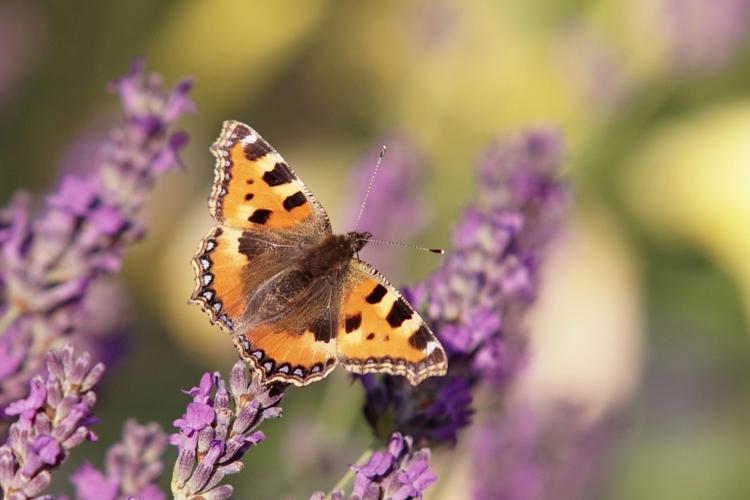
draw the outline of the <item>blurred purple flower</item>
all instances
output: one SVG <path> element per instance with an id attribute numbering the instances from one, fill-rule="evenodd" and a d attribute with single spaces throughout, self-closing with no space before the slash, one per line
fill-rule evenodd
<path id="1" fill-rule="evenodd" d="M 0 486 L 6 499 L 24 499 L 40 495 L 50 484 L 53 469 L 57 468 L 67 457 L 71 450 L 86 440 L 96 440 L 95 434 L 89 429 L 94 420 L 92 410 L 97 397 L 92 390 L 104 373 L 104 365 L 100 363 L 93 365 L 87 352 L 75 357 L 72 345 L 68 344 L 61 349 L 47 353 L 47 376 L 36 375 L 32 380 L 30 393 L 27 398 L 11 403 L 5 410 L 7 415 L 18 416 L 18 420 L 10 425 L 8 439 L 0 448 Z"/>
<path id="2" fill-rule="evenodd" d="M 473 499 L 484 500 L 501 498 L 507 500 L 540 500 L 551 498 L 562 500 L 581 500 L 601 498 L 600 488 L 608 459 L 614 420 L 605 416 L 597 421 L 590 421 L 575 407 L 564 404 L 553 404 L 543 411 L 533 411 L 527 407 L 516 405 L 506 411 L 491 413 L 475 430 L 472 446 L 472 473 Z"/>
<path id="3" fill-rule="evenodd" d="M 663 29 L 674 64 L 679 69 L 708 74 L 724 66 L 734 58 L 747 41 L 750 30 L 750 0 L 647 0 L 655 3 L 655 9 L 659 24 Z"/>
<path id="4" fill-rule="evenodd" d="M 429 209 L 424 197 L 419 194 L 423 188 L 426 171 L 425 159 L 414 144 L 406 136 L 394 134 L 382 137 L 380 144 L 386 145 L 388 149 L 383 158 L 358 227 L 362 230 L 371 231 L 376 239 L 408 242 L 424 228 L 429 216 Z M 380 145 L 367 153 L 355 168 L 352 177 L 349 202 L 346 213 L 352 215 L 348 225 L 353 228 L 370 181 L 381 150 Z M 395 268 L 401 260 L 397 257 L 404 249 L 394 246 L 374 244 L 367 247 L 367 260 L 382 272 L 392 275 L 400 269 Z"/>
<path id="5" fill-rule="evenodd" d="M 106 277 L 92 281 L 80 305 L 80 320 L 77 325 L 75 337 L 70 339 L 78 350 L 86 350 L 92 354 L 92 358 L 105 363 L 111 369 L 126 356 L 129 347 L 127 334 L 130 315 L 130 301 L 121 283 L 113 277 Z"/>
<path id="6" fill-rule="evenodd" d="M 21 395 L 26 382 L 41 369 L 44 353 L 60 339 L 74 331 L 80 336 L 80 327 L 92 318 L 84 300 L 97 279 L 119 270 L 127 247 L 142 236 L 144 229 L 138 214 L 156 177 L 177 165 L 177 150 L 185 143 L 185 134 L 168 131 L 182 113 L 192 109 L 192 103 L 186 96 L 190 83 L 182 82 L 171 92 L 163 91 L 158 75 L 145 73 L 143 61 L 137 59 L 127 75 L 111 85 L 120 96 L 125 117 L 124 123 L 110 132 L 108 139 L 102 143 L 102 152 L 97 169 L 85 175 L 65 174 L 57 191 L 48 196 L 42 214 L 32 219 L 29 197 L 21 192 L 0 214 L 0 367 L 0 408 Z"/>
<path id="7" fill-rule="evenodd" d="M 526 336 L 520 321 L 536 295 L 540 256 L 549 238 L 558 228 L 567 203 L 567 192 L 557 177 L 562 155 L 562 144 L 558 135 L 550 130 L 538 129 L 526 132 L 511 140 L 495 143 L 485 153 L 479 164 L 480 187 L 476 203 L 468 207 L 455 232 L 453 252 L 445 259 L 439 270 L 422 283 L 404 292 L 412 304 L 420 310 L 447 350 L 450 368 L 446 377 L 429 379 L 414 389 L 399 377 L 369 375 L 361 377 L 367 393 L 365 414 L 376 435 L 385 436 L 396 430 L 411 435 L 420 443 L 456 442 L 458 430 L 470 423 L 472 390 L 479 381 L 495 384 L 499 391 L 516 375 L 526 360 Z"/>
<path id="8" fill-rule="evenodd" d="M 100 471 L 94 467 L 87 461 L 72 474 L 70 478 L 76 489 L 76 498 L 83 500 L 91 500 L 95 499 L 108 500 L 114 500 L 118 498 L 119 486 L 117 482 L 108 478 Z"/>
<path id="9" fill-rule="evenodd" d="M 395 432 L 389 439 L 388 446 L 382 450 L 375 451 L 364 464 L 349 466 L 355 472 L 352 492 L 350 496 L 346 498 L 343 491 L 336 491 L 331 494 L 332 499 L 361 499 L 365 500 L 386 498 L 396 500 L 403 500 L 423 497 L 422 493 L 437 480 L 437 476 L 429 469 L 430 450 L 426 448 L 414 452 L 411 438 Z M 325 495 L 321 492 L 317 492 L 311 496 L 310 500 L 320 500 L 325 499 Z"/>
<path id="10" fill-rule="evenodd" d="M 76 489 L 76 497 L 81 500 L 114 500 L 120 498 L 137 498 L 143 500 L 162 500 L 167 497 L 155 483 L 163 470 L 162 455 L 167 443 L 167 436 L 158 423 L 151 423 L 143 426 L 131 419 L 126 422 L 122 440 L 109 448 L 106 457 L 106 474 L 86 462 L 70 477 Z"/>
<path id="11" fill-rule="evenodd" d="M 170 443 L 178 447 L 178 455 L 173 471 L 171 486 L 174 497 L 179 499 L 196 498 L 209 498 L 216 499 L 229 498 L 233 491 L 232 486 L 220 484 L 226 475 L 238 473 L 243 467 L 242 458 L 249 448 L 261 442 L 266 436 L 256 428 L 265 420 L 280 417 L 282 410 L 278 405 L 283 394 L 284 385 L 263 386 L 255 373 L 249 376 L 244 362 L 239 361 L 232 367 L 228 392 L 225 382 L 218 372 L 204 374 L 198 386 L 184 392 L 193 398 L 182 417 L 173 421 L 179 432 L 170 436 Z"/>

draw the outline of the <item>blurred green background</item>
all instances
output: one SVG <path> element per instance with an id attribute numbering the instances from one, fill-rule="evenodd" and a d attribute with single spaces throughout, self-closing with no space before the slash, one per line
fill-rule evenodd
<path id="1" fill-rule="evenodd" d="M 531 125 L 550 124 L 560 128 L 567 142 L 566 169 L 577 199 L 569 227 L 550 255 L 541 302 L 530 323 L 535 353 L 520 392 L 533 401 L 562 396 L 586 405 L 594 416 L 612 412 L 626 416 L 604 497 L 612 499 L 750 499 L 750 354 L 747 319 L 750 301 L 750 0 L 537 0 L 291 1 L 67 1 L 6 0 L 0 3 L 0 200 L 24 186 L 40 197 L 54 186 L 61 171 L 94 167 L 95 143 L 117 119 L 117 101 L 106 93 L 106 82 L 125 72 L 133 56 L 140 54 L 170 83 L 188 74 L 195 79 L 193 97 L 200 112 L 182 121 L 192 138 L 183 156 L 187 171 L 162 178 L 149 205 L 149 237 L 128 256 L 125 275 L 131 335 L 126 358 L 109 373 L 100 406 L 99 442 L 86 449 L 96 461 L 119 435 L 126 415 L 170 425 L 187 403 L 179 389 L 191 387 L 205 369 L 227 372 L 235 356 L 229 339 L 211 327 L 197 307 L 185 305 L 193 284 L 189 257 L 210 225 L 206 204 L 214 165 L 207 150 L 225 118 L 249 122 L 286 157 L 331 214 L 336 231 L 347 231 L 346 173 L 386 133 L 400 132 L 413 139 L 429 161 L 429 176 L 423 188 L 433 219 L 418 241 L 446 247 L 461 208 L 473 195 L 473 165 L 488 141 Z M 287 392 L 284 419 L 263 424 L 269 440 L 249 454 L 246 470 L 234 479 L 238 498 L 301 498 L 317 489 L 328 490 L 371 441 L 360 413 L 362 390 L 339 371 L 323 383 Z M 467 446 L 435 456 L 440 480 L 431 498 L 461 498 L 467 483 Z M 395 284 L 407 284 L 425 276 L 438 261 L 427 254 L 401 253 Z"/>

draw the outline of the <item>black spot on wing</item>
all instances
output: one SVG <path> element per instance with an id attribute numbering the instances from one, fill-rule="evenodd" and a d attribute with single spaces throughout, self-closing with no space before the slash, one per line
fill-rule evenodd
<path id="1" fill-rule="evenodd" d="M 416 349 L 420 350 L 424 350 L 431 339 L 431 335 L 427 329 L 424 325 L 420 325 L 419 329 L 410 336 L 408 340 L 409 344 Z"/>
<path id="2" fill-rule="evenodd" d="M 375 338 L 375 334 L 373 331 L 366 336 L 367 341 L 368 340 L 373 340 Z"/>
<path id="3" fill-rule="evenodd" d="M 274 150 L 271 147 L 266 141 L 259 137 L 257 137 L 255 141 L 247 143 L 244 147 L 244 153 L 246 158 L 251 161 L 255 161 L 265 156 Z"/>
<path id="4" fill-rule="evenodd" d="M 282 162 L 278 162 L 271 171 L 268 171 L 263 174 L 263 181 L 267 183 L 271 187 L 289 183 L 293 180 L 293 176 L 286 164 Z"/>
<path id="5" fill-rule="evenodd" d="M 248 219 L 251 222 L 259 224 L 265 224 L 268 220 L 272 213 L 272 211 L 268 209 L 256 209 L 253 213 Z"/>
<path id="6" fill-rule="evenodd" d="M 345 329 L 346 333 L 350 333 L 358 329 L 361 325 L 362 319 L 361 313 L 357 313 L 354 315 L 345 317 Z"/>
<path id="7" fill-rule="evenodd" d="M 444 353 L 442 349 L 436 349 L 424 360 L 430 365 L 434 364 L 438 364 L 446 361 Z"/>
<path id="8" fill-rule="evenodd" d="M 254 194 L 252 193 L 246 193 L 244 199 L 246 200 L 244 201 L 249 201 L 253 199 L 254 198 Z"/>
<path id="9" fill-rule="evenodd" d="M 411 309 L 403 300 L 399 299 L 394 302 L 392 307 L 386 318 L 390 326 L 396 328 L 401 326 L 403 322 L 409 319 L 414 315 Z"/>
<path id="10" fill-rule="evenodd" d="M 382 285 L 378 284 L 366 298 L 366 301 L 371 304 L 376 304 L 380 302 L 387 293 L 387 289 Z"/>
<path id="11" fill-rule="evenodd" d="M 283 206 L 286 211 L 290 211 L 295 208 L 304 205 L 307 201 L 305 195 L 300 191 L 299 191 L 285 198 L 283 202 Z"/>

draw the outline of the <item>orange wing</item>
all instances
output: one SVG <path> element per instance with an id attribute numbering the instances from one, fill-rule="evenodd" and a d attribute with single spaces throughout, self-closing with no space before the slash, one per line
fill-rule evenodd
<path id="1" fill-rule="evenodd" d="M 244 313 L 248 294 L 277 271 L 287 265 L 290 250 L 331 232 L 329 220 L 324 210 L 282 158 L 258 133 L 248 126 L 236 121 L 227 121 L 211 150 L 216 158 L 215 177 L 209 201 L 210 212 L 220 224 L 212 229 L 201 242 L 192 262 L 197 282 L 190 302 L 198 303 L 207 313 L 212 323 L 218 323 L 222 328 L 232 331 Z"/>
<path id="2" fill-rule="evenodd" d="M 351 264 L 350 281 L 347 294 L 344 298 L 337 340 L 338 358 L 346 369 L 355 373 L 382 372 L 394 375 L 404 375 L 414 385 L 431 376 L 445 375 L 447 368 L 447 359 L 442 346 L 421 317 L 391 284 L 370 265 L 355 259 Z"/>
<path id="3" fill-rule="evenodd" d="M 261 374 L 263 380 L 267 383 L 278 381 L 303 386 L 323 378 L 334 369 L 337 361 L 336 357 L 335 338 L 327 341 L 318 340 L 312 331 L 306 330 L 302 335 L 294 334 L 276 328 L 271 324 L 257 327 L 234 337 L 235 344 L 244 360 L 249 362 L 255 371 Z"/>
<path id="4" fill-rule="evenodd" d="M 242 271 L 251 258 L 240 251 L 241 230 L 228 227 L 214 227 L 201 242 L 192 262 L 195 273 L 196 283 L 190 302 L 199 304 L 208 315 L 212 323 L 217 323 L 223 328 L 231 331 L 235 322 L 239 319 L 244 309 L 245 293 L 242 278 Z"/>
<path id="5" fill-rule="evenodd" d="M 252 230 L 269 230 L 280 229 L 314 231 L 331 234 L 329 218 L 320 204 L 278 153 L 251 127 L 236 121 L 226 121 L 216 142 L 212 145 L 211 150 L 216 158 L 215 177 L 209 201 L 210 212 L 220 224 Z"/>

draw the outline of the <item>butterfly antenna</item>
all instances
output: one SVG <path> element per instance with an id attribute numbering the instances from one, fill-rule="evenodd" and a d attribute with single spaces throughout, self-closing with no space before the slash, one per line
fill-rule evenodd
<path id="1" fill-rule="evenodd" d="M 355 230 L 358 225 L 360 221 L 364 211 L 370 193 L 374 183 L 375 178 L 377 174 L 382 160 L 387 149 L 386 145 L 383 145 L 374 169 L 369 181 L 367 189 L 364 198 L 360 207 L 359 213 L 355 223 Z"/>
<path id="2" fill-rule="evenodd" d="M 372 239 L 368 239 L 363 241 L 374 243 L 385 244 L 402 247 L 439 254 L 445 254 L 445 250 L 437 248 L 431 248 L 405 243 L 392 241 L 388 240 Z"/>

